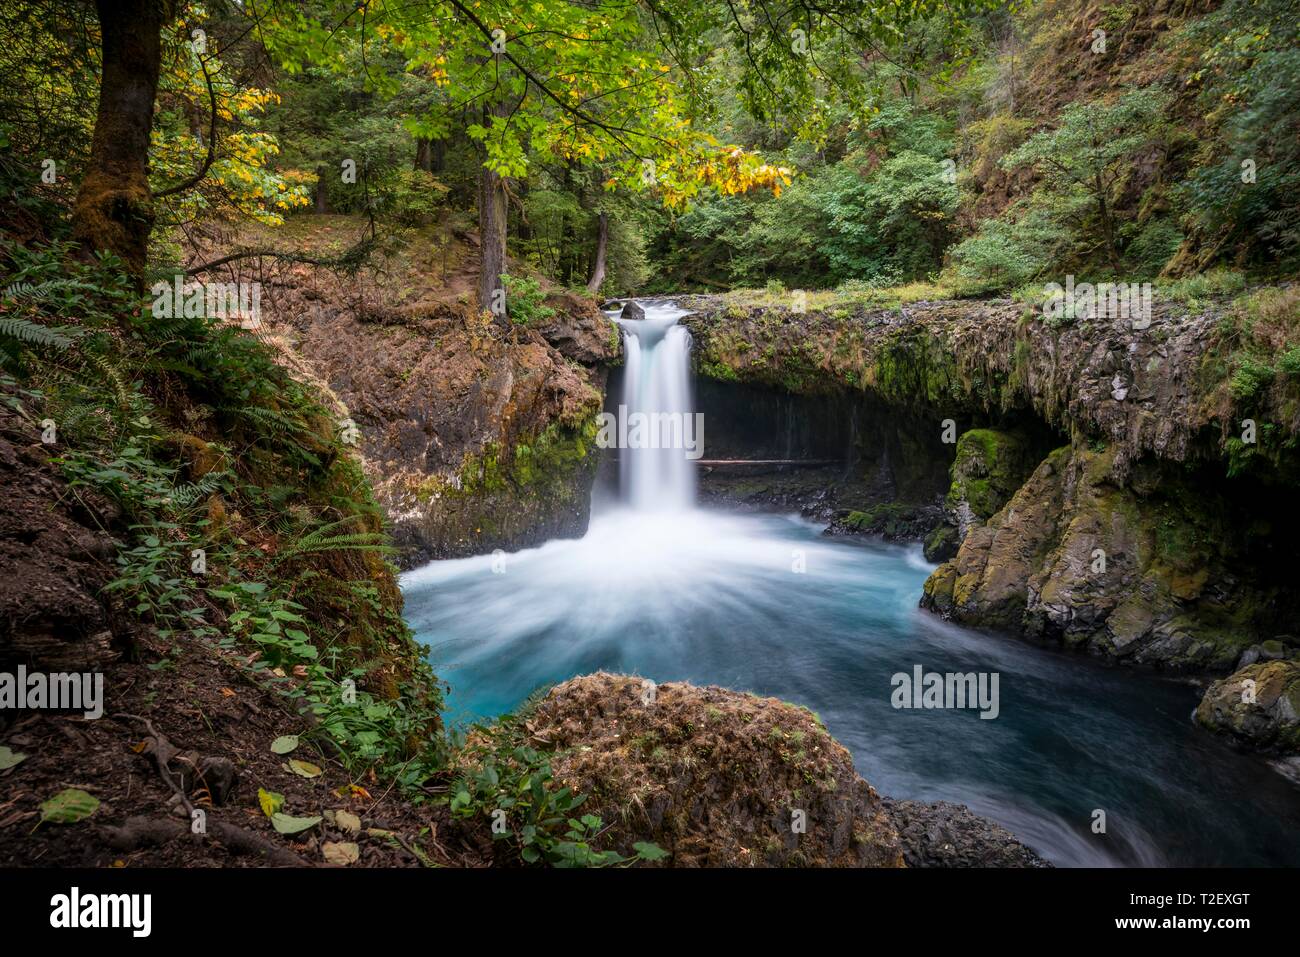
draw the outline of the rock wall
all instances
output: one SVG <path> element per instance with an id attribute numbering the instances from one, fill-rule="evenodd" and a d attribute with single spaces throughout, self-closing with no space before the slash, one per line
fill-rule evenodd
<path id="1" fill-rule="evenodd" d="M 1289 634 L 1300 603 L 1287 579 L 1296 555 L 1298 526 L 1289 503 L 1300 464 L 1300 381 L 1289 373 L 1249 391 L 1233 378 L 1242 332 L 1229 303 L 1191 308 L 1157 300 L 1149 325 L 1121 318 L 1048 322 L 1030 306 L 1009 301 L 921 302 L 882 308 L 850 303 L 796 313 L 785 306 L 748 306 L 734 298 L 696 297 L 690 302 L 699 373 L 723 382 L 761 385 L 807 395 L 867 395 L 910 424 L 920 445 L 955 444 L 941 524 L 926 532 L 925 523 L 897 515 L 897 502 L 877 504 L 831 526 L 926 537 L 928 556 L 945 560 L 926 583 L 922 605 L 965 624 L 1000 629 L 1118 660 L 1213 676 L 1253 662 L 1263 646 L 1277 647 L 1275 671 L 1300 667 L 1300 642 Z M 1271 694 L 1265 713 L 1226 707 L 1223 685 L 1216 685 L 1200 719 L 1260 748 L 1295 751 L 1288 693 Z M 1271 672 L 1268 688 L 1291 686 Z"/>
<path id="2" fill-rule="evenodd" d="M 355 423 L 367 474 L 394 527 L 402 565 L 537 544 L 552 538 L 581 536 L 585 531 L 598 456 L 594 438 L 607 364 L 618 357 L 620 347 L 611 325 L 588 301 L 557 294 L 546 301 L 556 314 L 541 325 L 504 330 L 463 304 L 438 300 L 395 306 L 369 288 L 354 292 L 316 276 L 275 288 L 268 329 L 301 373 L 316 377 L 337 399 L 340 421 Z"/>

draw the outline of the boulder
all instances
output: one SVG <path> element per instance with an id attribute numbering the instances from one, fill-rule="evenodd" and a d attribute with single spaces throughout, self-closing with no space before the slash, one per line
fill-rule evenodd
<path id="1" fill-rule="evenodd" d="M 1228 735 L 1238 743 L 1252 749 L 1283 754 L 1300 754 L 1300 660 L 1270 660 L 1250 664 L 1231 675 L 1211 684 L 1204 694 L 1195 714 L 1197 722 L 1211 730 Z"/>
<path id="2" fill-rule="evenodd" d="M 1278 597 L 1276 584 L 1244 580 L 1238 570 L 1246 564 L 1238 555 L 1246 546 L 1240 531 L 1251 524 L 1223 501 L 1178 470 L 1147 461 L 1133 468 L 1127 483 L 1114 480 L 1113 462 L 1117 449 L 1080 441 L 1051 453 L 1007 503 L 984 524 L 971 526 L 954 559 L 937 569 L 926 583 L 921 605 L 964 624 L 1008 630 L 1041 641 L 1058 641 L 1103 657 L 1183 669 L 1230 669 Z"/>
<path id="3" fill-rule="evenodd" d="M 965 806 L 943 801 L 931 803 L 885 799 L 885 806 L 900 836 L 905 861 L 908 867 L 956 868 L 961 867 L 1046 868 L 1052 866 L 1031 849 L 1022 844 L 1012 833 L 999 825 L 976 815 Z"/>
<path id="4" fill-rule="evenodd" d="M 609 829 L 605 836 L 615 850 L 631 855 L 634 842 L 653 842 L 671 853 L 672 866 L 766 867 L 771 866 L 902 867 L 903 855 L 899 837 L 877 792 L 856 774 L 850 755 L 808 710 L 775 699 L 683 683 L 660 684 L 634 677 L 599 673 L 570 680 L 553 689 L 529 720 L 534 740 L 554 749 L 550 762 L 556 781 L 588 796 L 583 811 L 600 815 Z"/>

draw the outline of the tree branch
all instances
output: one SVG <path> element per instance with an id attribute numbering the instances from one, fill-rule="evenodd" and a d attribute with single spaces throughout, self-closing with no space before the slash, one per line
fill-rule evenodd
<path id="1" fill-rule="evenodd" d="M 181 183 L 153 194 L 153 199 L 159 199 L 185 191 L 195 186 L 202 181 L 215 160 L 218 112 L 216 95 L 211 75 L 206 67 L 206 59 L 200 55 L 199 63 L 204 75 L 210 102 L 211 117 L 209 133 L 208 150 L 203 164 L 195 174 Z"/>

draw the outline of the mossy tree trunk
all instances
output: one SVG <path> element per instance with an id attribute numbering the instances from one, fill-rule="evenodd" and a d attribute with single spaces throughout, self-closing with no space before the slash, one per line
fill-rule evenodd
<path id="1" fill-rule="evenodd" d="M 100 24 L 102 53 L 102 73 L 97 114 L 87 171 L 79 188 L 72 215 L 72 234 L 84 259 L 102 250 L 122 257 L 140 289 L 143 285 L 149 239 L 155 214 L 148 178 L 148 154 L 161 59 L 161 30 L 175 15 L 174 0 L 96 0 Z"/>

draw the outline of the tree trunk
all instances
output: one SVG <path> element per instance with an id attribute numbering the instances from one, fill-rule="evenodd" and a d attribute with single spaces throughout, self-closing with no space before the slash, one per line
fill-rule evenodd
<path id="1" fill-rule="evenodd" d="M 1106 199 L 1105 183 L 1100 173 L 1094 176 L 1094 186 L 1107 249 L 1108 259 L 1112 268 L 1118 277 L 1121 270 L 1118 259 L 1118 252 L 1113 220 Z"/>
<path id="2" fill-rule="evenodd" d="M 600 210 L 598 217 L 598 225 L 595 264 L 586 288 L 589 294 L 596 295 L 605 280 L 608 238 L 608 216 L 606 211 Z"/>
<path id="3" fill-rule="evenodd" d="M 445 144 L 444 140 L 418 139 L 416 155 L 413 168 L 433 174 L 437 174 L 443 171 L 445 156 Z"/>
<path id="4" fill-rule="evenodd" d="M 318 169 L 318 179 L 313 191 L 314 211 L 317 215 L 329 213 L 329 208 L 326 181 L 331 169 L 327 166 L 323 166 Z"/>
<path id="5" fill-rule="evenodd" d="M 500 276 L 506 271 L 506 237 L 507 199 L 503 177 L 485 167 L 480 167 L 479 202 L 479 224 L 481 260 L 478 293 L 480 309 L 491 311 L 495 301 L 504 302 L 504 298 L 497 298 L 497 293 L 504 288 Z M 504 316 L 494 313 L 499 320 L 504 321 Z"/>
<path id="6" fill-rule="evenodd" d="M 102 42 L 102 72 L 99 101 L 89 160 L 72 212 L 72 235 L 84 260 L 100 250 L 114 253 L 123 259 L 141 290 L 147 262 L 148 243 L 155 215 L 148 179 L 148 153 L 160 67 L 162 26 L 175 15 L 173 0 L 96 0 Z"/>

